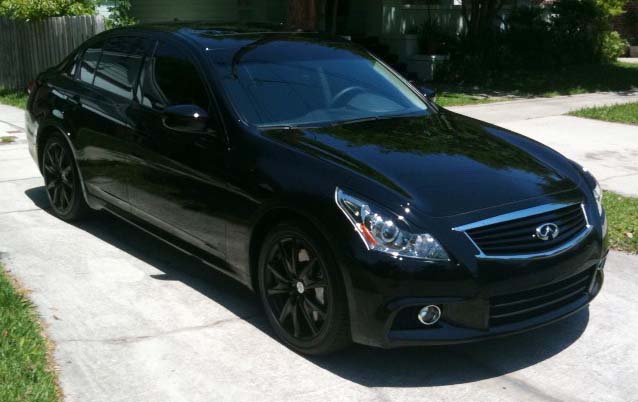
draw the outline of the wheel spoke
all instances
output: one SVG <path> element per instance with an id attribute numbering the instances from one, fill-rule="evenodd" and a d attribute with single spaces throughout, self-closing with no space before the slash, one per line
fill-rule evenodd
<path id="1" fill-rule="evenodd" d="M 71 202 L 72 196 L 71 190 L 68 188 L 63 186 L 62 189 L 63 194 L 65 202 L 64 207 L 64 208 L 68 207 Z"/>
<path id="2" fill-rule="evenodd" d="M 328 286 L 328 282 L 324 279 L 322 279 L 315 281 L 311 282 L 306 285 L 305 284 L 305 289 L 310 289 L 325 288 Z"/>
<path id="3" fill-rule="evenodd" d="M 291 271 L 295 276 L 297 273 L 297 257 L 298 259 L 297 252 L 297 243 L 294 237 L 291 241 L 292 244 L 291 249 Z"/>
<path id="4" fill-rule="evenodd" d="M 279 282 L 278 284 L 273 287 L 268 289 L 267 291 L 268 295 L 273 295 L 289 293 L 291 290 L 290 286 L 287 286 L 286 284 Z"/>
<path id="5" fill-rule="evenodd" d="M 307 296 L 304 300 L 304 301 L 312 311 L 317 312 L 323 319 L 326 315 L 326 313 L 324 309 L 325 308 L 319 307 L 319 305 L 313 301 L 308 297 Z"/>
<path id="6" fill-rule="evenodd" d="M 293 271 L 291 266 L 290 263 L 286 257 L 286 253 L 282 243 L 284 242 L 280 241 L 278 244 L 278 249 L 282 260 L 287 271 L 291 277 L 294 277 L 295 272 Z"/>
<path id="7" fill-rule="evenodd" d="M 271 273 L 275 276 L 276 280 L 282 283 L 291 283 L 291 280 L 290 280 L 286 278 L 277 271 L 271 264 L 267 264 L 267 267 Z"/>
<path id="8" fill-rule="evenodd" d="M 294 303 L 292 309 L 293 330 L 293 334 L 295 337 L 299 337 L 300 333 L 300 325 L 298 316 L 299 308 L 299 303 Z"/>
<path id="9" fill-rule="evenodd" d="M 309 327 L 311 331 L 313 336 L 317 334 L 318 333 L 318 329 L 314 320 L 309 313 L 306 308 L 306 304 L 302 303 L 300 306 L 301 311 L 303 316 Z"/>
<path id="10" fill-rule="evenodd" d="M 50 174 L 56 174 L 56 170 L 54 168 L 51 164 L 52 163 L 50 159 L 51 158 L 47 156 L 45 163 L 44 161 L 44 165 L 45 171 L 46 171 Z"/>
<path id="11" fill-rule="evenodd" d="M 61 172 L 63 169 L 63 162 L 65 154 L 65 153 L 61 147 L 58 152 L 58 158 L 57 162 L 58 168 Z"/>
<path id="12" fill-rule="evenodd" d="M 303 279 L 308 279 L 310 274 L 312 271 L 316 263 L 317 259 L 315 258 L 307 263 L 299 275 L 300 279 L 305 280 Z"/>
<path id="13" fill-rule="evenodd" d="M 278 317 L 279 322 L 283 327 L 283 323 L 287 317 L 291 312 L 292 308 L 292 298 L 288 298 Z"/>
<path id="14" fill-rule="evenodd" d="M 53 189 L 57 186 L 58 179 L 53 179 L 47 184 L 46 189 L 49 191 Z"/>
<path id="15" fill-rule="evenodd" d="M 56 185 L 53 190 L 53 200 L 52 200 L 54 205 L 58 206 L 59 202 L 59 187 L 56 183 Z"/>

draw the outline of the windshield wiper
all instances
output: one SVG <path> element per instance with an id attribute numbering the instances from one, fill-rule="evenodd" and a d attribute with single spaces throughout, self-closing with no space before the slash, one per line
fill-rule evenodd
<path id="1" fill-rule="evenodd" d="M 288 124 L 284 124 L 280 125 L 269 125 L 257 126 L 258 129 L 263 131 L 278 130 L 293 130 L 298 128 L 299 126 Z"/>
<path id="2" fill-rule="evenodd" d="M 375 116 L 360 118 L 345 120 L 335 122 L 330 124 L 330 126 L 336 126 L 346 124 L 353 124 L 372 121 L 384 120 L 396 118 L 407 117 L 413 116 L 416 112 L 414 113 L 410 113 L 394 115 L 389 115 Z"/>

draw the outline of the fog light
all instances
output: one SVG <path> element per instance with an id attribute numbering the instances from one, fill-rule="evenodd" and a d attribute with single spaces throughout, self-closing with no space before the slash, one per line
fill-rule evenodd
<path id="1" fill-rule="evenodd" d="M 423 324 L 427 326 L 433 325 L 440 319 L 441 315 L 441 311 L 439 307 L 435 305 L 429 305 L 424 307 L 419 311 L 418 316 L 418 320 Z"/>

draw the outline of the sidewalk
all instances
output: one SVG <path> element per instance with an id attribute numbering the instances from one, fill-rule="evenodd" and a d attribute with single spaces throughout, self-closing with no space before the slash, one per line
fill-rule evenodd
<path id="1" fill-rule="evenodd" d="M 575 110 L 597 106 L 611 105 L 616 104 L 638 102 L 638 90 L 628 92 L 606 92 L 546 98 L 535 98 L 501 102 L 464 106 L 450 107 L 449 110 L 498 125 L 510 122 L 563 115 Z"/>
<path id="2" fill-rule="evenodd" d="M 638 126 L 606 122 L 569 116 L 564 116 L 565 113 L 587 107 L 634 102 L 638 102 L 638 91 L 624 93 L 601 93 L 549 98 L 539 98 L 489 104 L 454 107 L 448 109 L 455 112 L 495 124 L 532 138 L 553 148 L 591 170 L 601 183 L 603 188 L 625 195 L 638 197 Z"/>

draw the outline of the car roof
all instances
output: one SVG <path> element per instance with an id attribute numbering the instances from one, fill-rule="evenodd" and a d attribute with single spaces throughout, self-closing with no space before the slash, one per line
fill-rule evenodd
<path id="1" fill-rule="evenodd" d="M 245 34 L 256 35 L 262 35 L 275 34 L 283 35 L 288 34 L 293 35 L 301 33 L 309 34 L 310 32 L 299 30 L 295 30 L 283 24 L 261 23 L 220 23 L 204 21 L 186 22 L 177 21 L 173 22 L 149 23 L 133 26 L 131 28 L 149 31 L 155 31 L 179 34 L 197 40 L 201 40 L 207 37 L 232 36 Z"/>
<path id="2" fill-rule="evenodd" d="M 245 39 L 251 42 L 258 41 L 276 35 L 279 39 L 303 37 L 306 41 L 325 41 L 328 37 L 332 41 L 346 42 L 345 39 L 315 32 L 295 30 L 283 24 L 259 23 L 224 23 L 203 21 L 187 22 L 178 21 L 174 22 L 148 23 L 116 29 L 121 32 L 130 31 L 161 32 L 175 35 L 203 47 L 210 45 L 214 41 L 217 46 L 219 40 L 224 38 Z"/>

